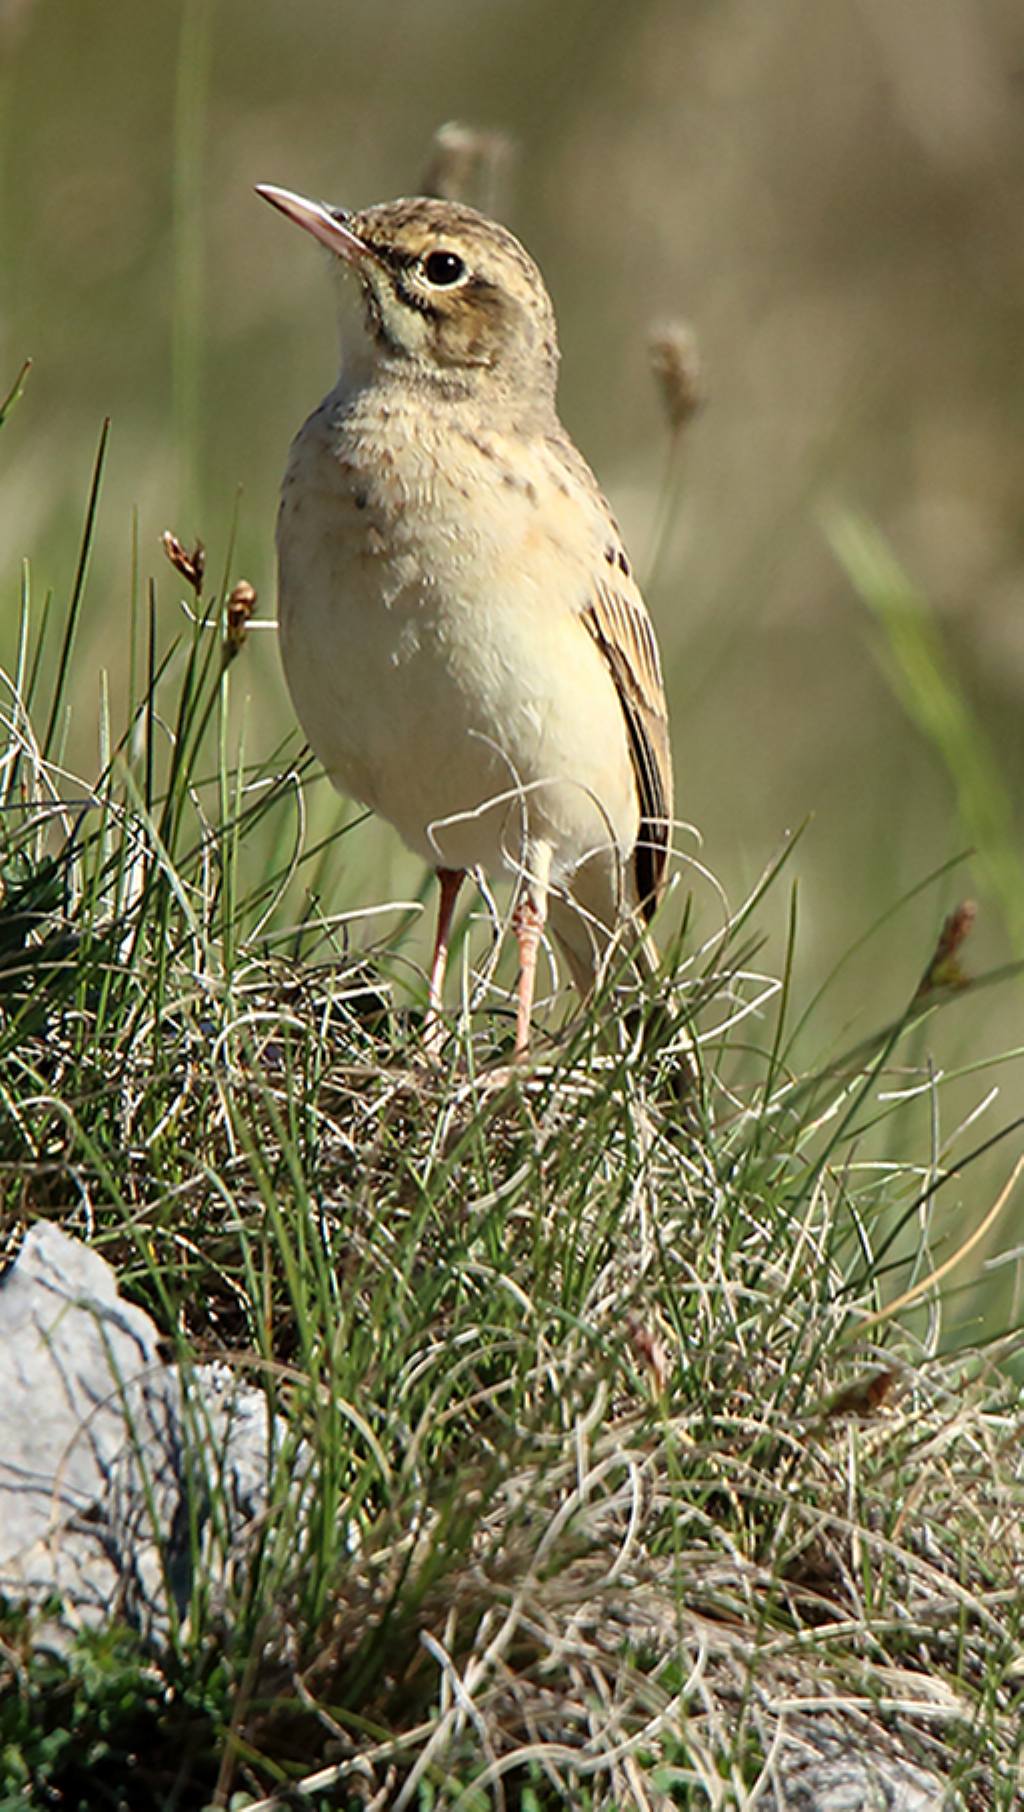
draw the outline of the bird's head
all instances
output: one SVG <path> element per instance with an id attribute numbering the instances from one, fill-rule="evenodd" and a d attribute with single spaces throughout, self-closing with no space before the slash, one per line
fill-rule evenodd
<path id="1" fill-rule="evenodd" d="M 359 282 L 363 302 L 362 325 L 372 362 L 451 395 L 466 391 L 532 395 L 547 405 L 554 397 L 558 357 L 556 329 L 551 302 L 537 266 L 511 231 L 465 205 L 429 198 L 400 199 L 353 213 L 312 201 L 276 187 L 260 185 L 257 192 L 319 240 Z"/>

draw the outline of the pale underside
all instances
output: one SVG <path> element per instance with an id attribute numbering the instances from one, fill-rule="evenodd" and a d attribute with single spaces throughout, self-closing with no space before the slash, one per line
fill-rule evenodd
<path id="1" fill-rule="evenodd" d="M 584 462 L 559 432 L 524 441 L 487 430 L 455 404 L 426 414 L 422 398 L 383 397 L 373 386 L 348 394 L 340 383 L 295 437 L 285 478 L 278 529 L 281 649 L 289 688 L 312 747 L 338 789 L 375 809 L 432 867 L 529 874 L 537 844 L 551 852 L 552 923 L 584 990 L 613 929 L 660 883 L 672 805 L 664 699 L 654 635 L 606 507 Z"/>

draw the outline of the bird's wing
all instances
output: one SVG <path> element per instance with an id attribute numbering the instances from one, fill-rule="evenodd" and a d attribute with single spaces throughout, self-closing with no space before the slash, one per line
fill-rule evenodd
<path id="1" fill-rule="evenodd" d="M 621 568 L 617 538 L 615 544 L 615 577 L 600 578 L 582 610 L 583 621 L 608 663 L 624 713 L 640 806 L 641 823 L 633 858 L 638 898 L 646 918 L 650 920 L 664 886 L 672 826 L 673 794 L 668 718 L 659 652 L 651 620 L 639 590 L 626 569 Z"/>
<path id="2" fill-rule="evenodd" d="M 638 901 L 649 921 L 664 888 L 672 829 L 673 783 L 667 707 L 658 646 L 651 620 L 623 547 L 620 530 L 589 466 L 560 424 L 545 439 L 544 448 L 551 466 L 555 488 L 590 514 L 594 539 L 594 581 L 576 603 L 583 622 L 605 658 L 623 710 L 639 800 L 641 823 L 633 858 Z"/>

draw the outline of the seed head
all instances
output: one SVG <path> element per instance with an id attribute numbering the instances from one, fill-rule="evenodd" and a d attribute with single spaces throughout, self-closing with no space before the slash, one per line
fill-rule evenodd
<path id="1" fill-rule="evenodd" d="M 168 560 L 188 583 L 198 599 L 201 593 L 205 568 L 205 551 L 201 542 L 197 541 L 190 552 L 171 531 L 167 529 L 162 536 L 162 544 Z"/>
<path id="2" fill-rule="evenodd" d="M 492 216 L 496 211 L 499 192 L 512 149 L 512 142 L 506 135 L 495 131 L 489 132 L 452 121 L 440 126 L 435 133 L 429 163 L 422 183 L 422 194 L 440 199 L 467 203 Z"/>
<path id="3" fill-rule="evenodd" d="M 970 979 L 962 967 L 960 959 L 961 950 L 973 927 L 977 914 L 977 907 L 974 901 L 965 900 L 952 910 L 943 923 L 936 945 L 917 990 L 915 998 L 918 1002 L 938 989 L 959 989 L 968 985 Z"/>
<path id="4" fill-rule="evenodd" d="M 671 429 L 678 433 L 703 405 L 705 397 L 702 367 L 695 335 L 691 327 L 684 321 L 672 321 L 652 329 L 649 339 L 649 353 L 654 376 L 661 393 Z"/>
<path id="5" fill-rule="evenodd" d="M 224 650 L 226 658 L 231 659 L 238 653 L 246 638 L 248 623 L 254 611 L 257 599 L 255 588 L 247 581 L 241 580 L 236 583 L 228 597 L 225 609 L 225 627 Z"/>

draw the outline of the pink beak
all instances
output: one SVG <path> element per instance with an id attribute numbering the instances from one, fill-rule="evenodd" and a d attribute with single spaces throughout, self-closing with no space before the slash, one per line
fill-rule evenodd
<path id="1" fill-rule="evenodd" d="M 256 185 L 256 193 L 276 207 L 291 220 L 305 229 L 331 251 L 353 264 L 374 256 L 373 252 L 325 205 L 302 197 L 288 190 L 270 185 Z"/>

